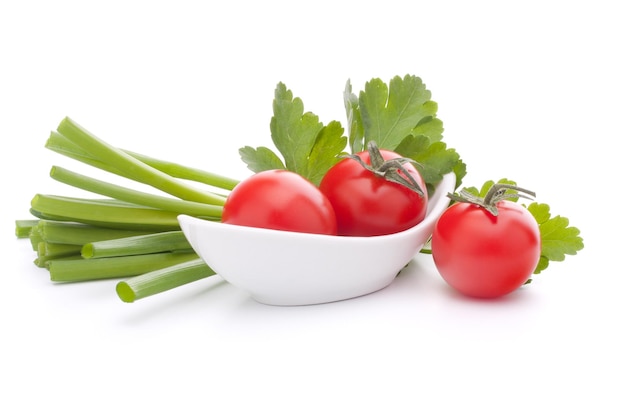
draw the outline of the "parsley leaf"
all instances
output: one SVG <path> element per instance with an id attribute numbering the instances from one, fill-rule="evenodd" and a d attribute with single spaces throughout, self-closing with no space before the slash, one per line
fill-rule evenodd
<path id="1" fill-rule="evenodd" d="M 338 157 L 345 149 L 347 139 L 343 136 L 344 130 L 341 124 L 336 121 L 332 121 L 322 128 L 312 148 L 307 161 L 307 177 L 315 184 L 319 184 L 328 169 L 338 162 Z"/>
<path id="2" fill-rule="evenodd" d="M 369 141 L 375 141 L 380 148 L 392 150 L 417 162 L 416 168 L 420 171 L 430 192 L 434 189 L 434 185 L 441 180 L 444 174 L 455 171 L 458 187 L 466 173 L 466 167 L 456 151 L 448 148 L 443 141 L 443 122 L 435 116 L 439 106 L 431 98 L 431 94 L 419 77 L 407 75 L 403 78 L 396 75 L 390 82 L 388 87 L 381 79 L 375 78 L 368 82 L 358 96 L 352 92 L 352 87 L 348 79 L 344 93 L 344 100 L 349 130 L 348 134 L 351 151 L 355 153 L 363 150 Z"/>
<path id="3" fill-rule="evenodd" d="M 282 156 L 283 160 L 271 150 L 265 147 L 253 148 L 248 146 L 241 148 L 239 152 L 242 159 L 253 172 L 258 172 L 270 169 L 285 169 L 298 173 L 318 185 L 326 171 L 337 162 L 337 156 L 346 148 L 347 138 L 343 136 L 344 130 L 339 122 L 334 121 L 325 126 L 316 115 L 310 112 L 304 112 L 304 106 L 301 99 L 293 96 L 293 92 L 280 82 L 275 89 L 275 97 L 273 103 L 273 116 L 270 123 L 271 136 L 274 144 Z"/>
<path id="4" fill-rule="evenodd" d="M 438 183 L 443 177 L 443 175 L 454 170 L 458 165 L 458 171 L 454 171 L 457 177 L 457 187 L 460 185 L 462 178 L 465 174 L 465 164 L 461 161 L 458 153 L 453 149 L 448 149 L 445 143 L 441 141 L 431 142 L 427 136 L 407 136 L 394 151 L 403 156 L 418 162 L 417 168 L 424 180 L 430 193 L 434 190 L 434 185 Z"/>
<path id="5" fill-rule="evenodd" d="M 584 243 L 578 228 L 569 225 L 569 219 L 558 215 L 551 217 L 549 205 L 545 204 L 541 204 L 534 202 L 527 207 L 539 225 L 542 242 L 541 247 L 541 260 L 534 273 L 537 274 L 546 269 L 550 261 L 555 261 L 559 262 L 565 260 L 565 255 L 574 255 L 584 248 Z"/>
<path id="6" fill-rule="evenodd" d="M 507 178 L 503 178 L 495 182 L 491 180 L 485 182 L 479 191 L 476 187 L 466 187 L 466 190 L 479 197 L 484 198 L 491 187 L 496 183 L 501 184 L 506 184 L 514 186 L 517 186 L 517 183 L 515 181 L 506 179 Z M 515 194 L 517 192 L 513 190 L 506 190 L 505 193 Z M 508 199 L 515 202 L 520 199 L 516 197 L 512 197 Z"/>
<path id="7" fill-rule="evenodd" d="M 282 161 L 273 151 L 266 147 L 261 147 L 255 148 L 248 146 L 246 146 L 239 149 L 239 153 L 243 161 L 247 163 L 248 168 L 254 172 L 258 172 L 275 169 L 286 169 Z"/>
<path id="8" fill-rule="evenodd" d="M 351 151 L 356 152 L 363 150 L 368 141 L 375 141 L 380 148 L 393 150 L 420 125 L 433 120 L 437 109 L 437 104 L 431 101 L 431 94 L 419 77 L 407 75 L 403 78 L 396 76 L 390 81 L 389 86 L 379 78 L 374 78 L 365 84 L 365 89 L 358 95 L 358 108 L 359 116 L 356 120 L 348 115 L 349 120 L 353 119 L 350 125 L 351 144 L 357 143 Z M 354 112 L 356 102 L 349 83 L 343 96 L 347 106 Z M 364 139 L 363 146 L 359 147 L 357 141 L 361 133 L 361 128 Z M 360 117 L 356 132 L 352 131 L 354 121 L 358 121 Z M 430 140 L 439 140 L 442 132 L 437 132 L 438 137 Z"/>
<path id="9" fill-rule="evenodd" d="M 270 126 L 272 140 L 280 156 L 268 147 L 244 147 L 238 150 L 242 159 L 253 172 L 273 169 L 285 169 L 298 173 L 318 186 L 325 174 L 338 160 L 348 144 L 352 153 L 363 151 L 369 141 L 375 141 L 380 148 L 391 150 L 418 162 L 417 167 L 424 178 L 430 192 L 447 172 L 455 172 L 458 188 L 466 172 L 466 167 L 456 151 L 448 148 L 442 140 L 444 124 L 435 116 L 438 109 L 437 103 L 431 100 L 431 94 L 419 77 L 408 75 L 404 77 L 395 76 L 388 85 L 378 78 L 372 79 L 358 95 L 353 92 L 349 79 L 344 90 L 344 102 L 348 125 L 348 137 L 344 136 L 344 129 L 337 120 L 324 125 L 314 113 L 304 111 L 303 101 L 297 97 L 282 83 L 277 84 L 273 105 L 273 115 Z"/>
<path id="10" fill-rule="evenodd" d="M 364 149 L 364 144 L 363 142 L 364 138 L 363 125 L 361 115 L 359 108 L 359 99 L 357 95 L 352 92 L 352 88 L 350 80 L 348 80 L 344 91 L 344 102 L 348 124 L 348 142 L 352 153 L 356 153 Z"/>

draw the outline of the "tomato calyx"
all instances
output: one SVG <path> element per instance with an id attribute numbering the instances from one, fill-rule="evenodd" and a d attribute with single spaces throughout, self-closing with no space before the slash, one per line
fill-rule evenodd
<path id="1" fill-rule="evenodd" d="M 477 196 L 466 189 L 462 189 L 458 194 L 449 193 L 448 196 L 452 201 L 474 204 L 483 208 L 494 216 L 498 216 L 498 211 L 497 204 L 499 201 L 519 198 L 524 198 L 532 200 L 536 196 L 535 192 L 516 186 L 510 184 L 496 183 L 491 186 L 484 198 Z M 507 193 L 508 190 L 513 190 L 518 192 L 516 193 Z"/>
<path id="2" fill-rule="evenodd" d="M 384 159 L 377 145 L 374 141 L 368 141 L 367 149 L 370 159 L 370 164 L 368 164 L 356 154 L 346 155 L 343 157 L 352 159 L 359 163 L 363 168 L 377 176 L 381 177 L 389 181 L 406 187 L 415 192 L 420 196 L 424 196 L 424 192 L 416 180 L 402 165 L 409 163 L 417 165 L 420 164 L 409 158 L 400 157 L 387 160 Z"/>

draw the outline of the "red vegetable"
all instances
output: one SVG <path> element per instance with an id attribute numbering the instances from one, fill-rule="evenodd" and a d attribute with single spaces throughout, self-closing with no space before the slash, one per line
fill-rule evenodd
<path id="1" fill-rule="evenodd" d="M 409 159 L 403 158 L 398 154 L 387 150 L 378 150 L 374 142 L 369 142 L 368 151 L 360 152 L 335 164 L 325 175 L 320 184 L 320 189 L 328 198 L 334 208 L 337 219 L 338 235 L 355 236 L 371 236 L 395 233 L 416 225 L 424 219 L 426 213 L 428 199 L 425 184 L 421 176 Z"/>
<path id="2" fill-rule="evenodd" d="M 449 207 L 437 221 L 432 237 L 432 253 L 434 262 L 443 279 L 454 288 L 465 295 L 483 298 L 495 298 L 512 292 L 524 284 L 533 272 L 539 260 L 541 248 L 540 232 L 537 222 L 528 210 L 521 205 L 504 199 L 511 196 L 524 197 L 519 194 L 504 194 L 505 189 L 509 188 L 535 195 L 530 191 L 504 184 L 495 184 L 482 201 L 468 194 L 462 194 L 463 197 L 451 196 L 458 202 Z"/>
<path id="3" fill-rule="evenodd" d="M 337 233 L 335 213 L 329 201 L 319 190 L 316 186 L 298 174 L 285 170 L 271 170 L 260 172 L 251 176 L 237 185 L 228 196 L 223 209 L 222 218 L 222 223 L 289 231 L 333 235 Z"/>

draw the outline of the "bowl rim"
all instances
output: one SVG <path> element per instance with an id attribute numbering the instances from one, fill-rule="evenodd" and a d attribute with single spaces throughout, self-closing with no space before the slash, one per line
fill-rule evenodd
<path id="1" fill-rule="evenodd" d="M 266 235 L 278 235 L 287 237 L 292 236 L 301 238 L 306 235 L 308 239 L 317 239 L 333 241 L 365 241 L 391 239 L 404 235 L 415 233 L 425 228 L 430 227 L 430 223 L 436 220 L 449 204 L 450 200 L 446 193 L 454 191 L 456 183 L 456 177 L 454 173 L 446 173 L 441 180 L 436 186 L 434 195 L 438 198 L 430 198 L 428 202 L 427 214 L 421 222 L 414 226 L 399 232 L 384 235 L 366 236 L 347 236 L 320 234 L 280 230 L 248 226 L 223 223 L 218 221 L 204 219 L 184 214 L 177 216 L 179 223 L 187 221 L 200 222 L 205 222 L 216 227 L 220 227 L 238 229 L 250 233 L 254 233 Z"/>

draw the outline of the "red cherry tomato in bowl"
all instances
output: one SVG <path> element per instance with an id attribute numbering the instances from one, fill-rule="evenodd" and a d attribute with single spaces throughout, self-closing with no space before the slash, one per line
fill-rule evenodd
<path id="1" fill-rule="evenodd" d="M 424 180 L 414 166 L 396 153 L 375 148 L 384 161 L 372 162 L 371 151 L 365 151 L 355 154 L 361 161 L 375 170 L 379 168 L 380 163 L 394 159 L 400 163 L 405 173 L 390 165 L 389 170 L 408 181 L 416 183 L 422 192 L 421 194 L 405 185 L 390 181 L 381 175 L 376 174 L 354 159 L 348 158 L 342 160 L 329 169 L 320 183 L 320 189 L 326 196 L 334 208 L 337 219 L 339 235 L 350 236 L 374 236 L 400 232 L 416 225 L 423 220 L 426 214 L 428 201 Z M 411 177 L 411 181 L 407 178 L 407 174 Z"/>
<path id="2" fill-rule="evenodd" d="M 228 196 L 223 209 L 222 223 L 297 232 L 333 235 L 337 235 L 337 226 L 335 214 L 332 206 L 328 200 L 313 183 L 296 173 L 285 170 L 270 170 L 257 173 L 238 184 Z"/>
<path id="3" fill-rule="evenodd" d="M 458 202 L 449 207 L 440 217 L 436 223 L 431 242 L 433 259 L 439 273 L 448 284 L 465 295 L 481 298 L 493 298 L 502 296 L 512 292 L 522 286 L 532 274 L 539 260 L 541 248 L 541 242 L 538 224 L 528 210 L 521 205 L 507 200 L 500 200 L 494 204 L 498 215 L 493 214 L 480 205 L 469 202 Z"/>

